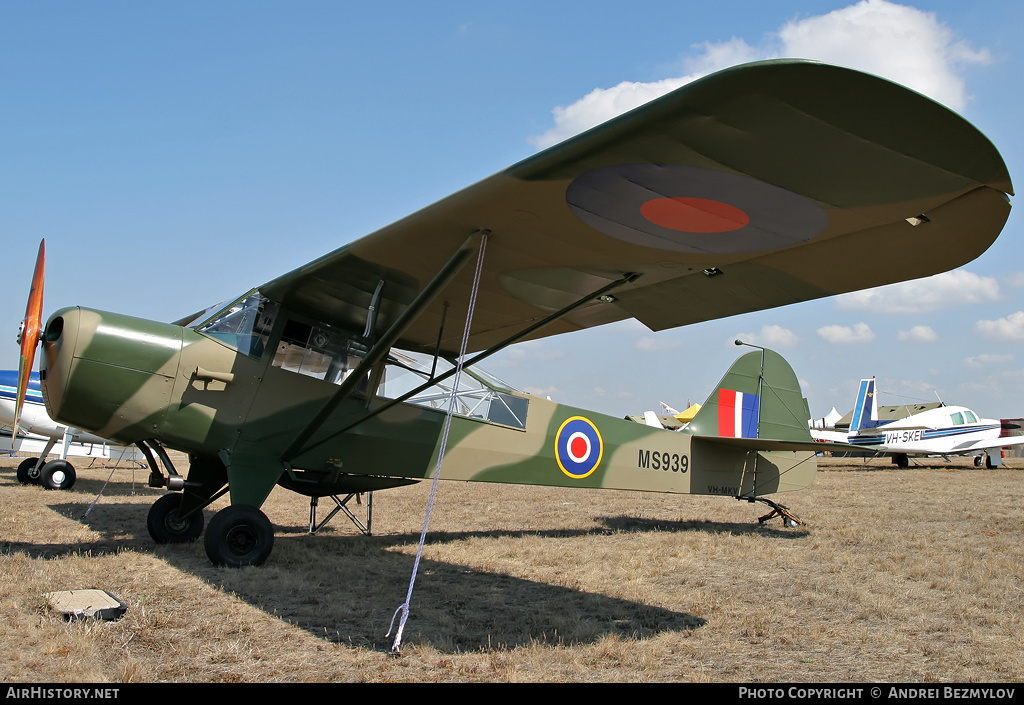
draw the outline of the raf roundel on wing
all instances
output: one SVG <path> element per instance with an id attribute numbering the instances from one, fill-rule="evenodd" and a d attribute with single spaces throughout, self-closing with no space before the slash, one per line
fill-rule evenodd
<path id="1" fill-rule="evenodd" d="M 566 202 L 577 217 L 592 228 L 623 241 L 657 249 L 697 253 L 725 254 L 774 250 L 808 241 L 823 231 L 828 224 L 828 214 L 811 199 L 747 176 L 697 167 L 681 165 L 629 164 L 605 167 L 582 174 L 571 182 L 566 191 Z"/>

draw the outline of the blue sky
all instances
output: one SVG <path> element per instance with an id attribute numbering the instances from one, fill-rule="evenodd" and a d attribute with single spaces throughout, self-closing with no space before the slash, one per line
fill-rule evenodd
<path id="1" fill-rule="evenodd" d="M 47 238 L 46 312 L 76 304 L 169 321 L 254 287 L 535 153 L 541 147 L 629 106 L 630 95 L 654 93 L 720 67 L 771 56 L 798 56 L 854 66 L 910 85 L 955 108 L 990 137 L 1020 180 L 1024 143 L 1020 131 L 1024 4 L 1013 2 L 729 2 L 437 2 L 433 3 L 259 2 L 0 2 L 0 233 L 6 270 L 0 327 L 11 337 L 0 348 L 0 369 L 17 368 L 16 330 L 22 319 L 38 240 Z M 740 350 L 730 342 L 738 336 L 775 348 L 793 364 L 815 416 L 850 410 L 859 378 L 877 376 L 882 403 L 941 399 L 967 405 L 990 417 L 1024 417 L 1024 263 L 1020 213 L 1014 212 L 998 241 L 981 258 L 938 280 L 802 304 L 653 334 L 632 322 L 515 346 L 484 366 L 512 384 L 577 406 L 618 416 L 704 399 Z"/>

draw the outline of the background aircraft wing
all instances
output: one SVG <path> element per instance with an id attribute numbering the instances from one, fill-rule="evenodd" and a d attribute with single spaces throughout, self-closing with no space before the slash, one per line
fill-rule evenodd
<path id="1" fill-rule="evenodd" d="M 1024 436 L 1016 437 L 1002 437 L 989 440 L 969 442 L 955 446 L 949 454 L 959 454 L 999 448 L 1004 448 L 1019 445 L 1024 445 Z"/>
<path id="2" fill-rule="evenodd" d="M 703 78 L 505 170 L 262 286 L 260 291 L 315 319 L 362 332 L 378 285 L 377 334 L 387 327 L 475 230 L 490 231 L 469 349 L 482 350 L 625 274 L 636 273 L 640 278 L 613 291 L 613 300 L 591 302 L 528 337 L 535 338 L 634 317 L 654 331 L 930 275 L 957 267 L 980 255 L 1001 231 L 1009 212 L 1010 178 L 1001 156 L 983 134 L 950 110 L 912 91 L 870 75 L 817 63 L 784 59 L 736 67 Z M 433 351 L 447 303 L 442 352 L 455 353 L 461 336 L 474 266 L 471 261 L 404 334 L 399 346 Z"/>

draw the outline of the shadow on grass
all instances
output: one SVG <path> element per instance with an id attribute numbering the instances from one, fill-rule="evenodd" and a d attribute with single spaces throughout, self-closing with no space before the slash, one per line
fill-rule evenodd
<path id="1" fill-rule="evenodd" d="M 648 639 L 664 632 L 690 631 L 702 627 L 707 620 L 688 613 L 540 581 L 531 580 L 461 564 L 423 558 L 419 566 L 403 643 L 428 645 L 445 652 L 509 649 L 534 645 L 559 646 L 595 643 L 610 635 L 625 639 Z M 396 612 L 406 599 L 415 559 L 414 553 L 393 551 L 394 538 L 360 537 L 284 536 L 275 545 L 276 556 L 264 567 L 258 584 L 249 577 L 253 570 L 208 569 L 208 579 L 242 597 L 261 609 L 282 617 L 316 635 L 342 643 L 376 649 L 390 649 L 389 627 L 399 625 Z M 284 590 L 266 590 L 273 582 L 292 586 Z M 567 563 L 586 559 L 567 556 Z"/>
<path id="2" fill-rule="evenodd" d="M 393 638 L 386 636 L 392 616 L 406 598 L 419 532 L 378 536 L 342 535 L 333 531 L 310 536 L 305 525 L 276 526 L 275 548 L 267 564 L 258 568 L 224 569 L 209 564 L 201 543 L 155 546 L 145 528 L 149 504 L 102 504 L 83 521 L 104 539 L 81 545 L 30 545 L 7 542 L 0 544 L 3 552 L 20 551 L 37 558 L 51 559 L 63 555 L 115 554 L 126 550 L 152 555 L 318 637 L 366 648 L 389 649 Z M 556 584 L 535 581 L 450 562 L 423 559 L 420 564 L 404 644 L 421 643 L 445 652 L 505 649 L 535 645 L 559 646 L 594 643 L 608 636 L 630 639 L 649 639 L 661 633 L 695 630 L 707 621 L 692 614 Z M 599 526 L 583 530 L 554 530 L 431 532 L 427 540 L 433 547 L 489 537 L 511 542 L 524 537 L 568 538 L 627 533 L 697 531 L 791 539 L 806 535 L 806 531 L 776 530 L 754 523 L 655 520 L 624 516 L 598 517 Z M 48 511 L 81 521 L 90 503 L 66 501 L 66 495 L 43 493 Z M 565 555 L 566 582 L 571 583 L 575 566 L 588 560 L 586 555 Z M 106 488 L 128 493 L 130 487 Z"/>

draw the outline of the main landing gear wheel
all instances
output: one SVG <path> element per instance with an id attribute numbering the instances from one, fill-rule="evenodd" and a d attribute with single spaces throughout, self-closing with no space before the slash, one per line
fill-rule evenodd
<path id="1" fill-rule="evenodd" d="M 179 516 L 179 511 L 183 496 L 179 493 L 165 494 L 152 505 L 147 517 L 147 528 L 154 541 L 161 544 L 174 543 L 185 543 L 195 541 L 203 533 L 204 519 L 201 509 L 186 517 Z"/>
<path id="2" fill-rule="evenodd" d="M 204 541 L 208 557 L 215 565 L 233 567 L 256 566 L 263 564 L 269 556 L 273 547 L 274 533 L 269 519 L 257 508 L 247 505 L 232 505 L 222 510 L 215 515 L 208 526 Z"/>
<path id="3" fill-rule="evenodd" d="M 58 459 L 49 462 L 44 465 L 40 472 L 39 483 L 45 488 L 51 490 L 68 490 L 75 484 L 76 478 L 76 472 L 70 462 Z"/>
<path id="4" fill-rule="evenodd" d="M 38 484 L 39 480 L 39 472 L 36 471 L 36 464 L 40 461 L 38 457 L 24 459 L 19 465 L 17 471 L 17 478 L 20 483 L 25 484 Z"/>

